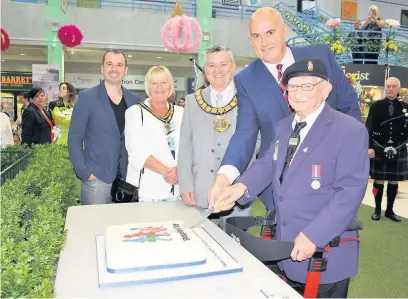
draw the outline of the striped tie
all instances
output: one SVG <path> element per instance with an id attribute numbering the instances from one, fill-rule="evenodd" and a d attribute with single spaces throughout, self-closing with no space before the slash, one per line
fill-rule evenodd
<path id="1" fill-rule="evenodd" d="M 299 145 L 300 141 L 300 131 L 306 126 L 306 122 L 298 122 L 300 123 L 296 123 L 295 127 L 289 139 L 289 143 L 287 148 L 287 152 L 285 161 L 281 176 L 280 177 L 280 182 L 282 183 L 285 175 L 294 156 Z"/>
<path id="2" fill-rule="evenodd" d="M 294 111 L 290 105 L 289 105 L 287 93 L 285 91 L 285 87 L 282 81 L 282 74 L 283 76 L 282 69 L 283 65 L 281 64 L 277 64 L 276 69 L 277 67 L 278 75 L 278 83 L 284 98 L 288 106 L 289 112 L 291 115 Z"/>

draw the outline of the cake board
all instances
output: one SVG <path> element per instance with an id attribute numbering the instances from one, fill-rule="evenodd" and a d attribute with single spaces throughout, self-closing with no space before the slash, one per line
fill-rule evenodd
<path id="1" fill-rule="evenodd" d="M 99 287 L 102 288 L 124 286 L 145 284 L 162 283 L 204 277 L 229 274 L 232 273 L 242 272 L 244 268 L 203 228 L 194 228 L 193 231 L 201 240 L 206 248 L 207 256 L 206 263 L 201 265 L 181 267 L 182 268 L 160 269 L 147 271 L 143 271 L 119 273 L 111 273 L 107 271 L 105 256 L 104 239 L 104 235 L 96 235 L 96 241 L 98 276 Z"/>

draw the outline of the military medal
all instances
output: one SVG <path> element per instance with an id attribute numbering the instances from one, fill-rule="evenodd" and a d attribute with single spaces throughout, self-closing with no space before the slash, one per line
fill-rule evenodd
<path id="1" fill-rule="evenodd" d="M 202 96 L 202 89 L 201 91 L 200 89 L 195 92 L 195 96 L 197 103 L 202 110 L 207 113 L 218 116 L 216 120 L 213 121 L 213 129 L 217 132 L 223 132 L 230 128 L 232 123 L 223 117 L 223 115 L 227 113 L 236 107 L 237 107 L 237 99 L 236 94 L 233 98 L 228 104 L 224 106 L 219 108 L 208 105 L 204 100 Z"/>
<path id="2" fill-rule="evenodd" d="M 317 180 L 313 180 L 311 185 L 314 190 L 316 190 L 320 188 L 320 182 Z"/>
<path id="3" fill-rule="evenodd" d="M 213 121 L 213 129 L 218 132 L 223 132 L 227 130 L 231 125 L 231 124 L 228 120 L 221 116 L 222 117 L 220 117 Z"/>
<path id="4" fill-rule="evenodd" d="M 321 175 L 322 167 L 321 165 L 312 165 L 312 181 L 311 186 L 314 190 L 318 190 L 321 186 L 321 184 L 319 180 L 321 179 Z"/>

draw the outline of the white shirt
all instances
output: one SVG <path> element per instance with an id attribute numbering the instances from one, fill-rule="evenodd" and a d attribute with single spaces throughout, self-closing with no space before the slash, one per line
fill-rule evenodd
<path id="1" fill-rule="evenodd" d="M 287 47 L 286 53 L 282 60 L 281 60 L 280 64 L 282 64 L 282 75 L 286 69 L 287 68 L 295 62 L 291 49 Z M 266 66 L 269 71 L 273 76 L 278 83 L 279 85 L 278 78 L 278 74 L 277 65 L 279 64 L 274 64 L 266 62 L 263 61 L 264 65 Z"/>
<path id="2" fill-rule="evenodd" d="M 240 176 L 240 172 L 239 171 L 235 166 L 231 165 L 224 165 L 222 166 L 221 166 L 217 174 L 222 174 L 226 176 L 231 184 Z M 287 68 L 295 62 L 291 49 L 288 46 L 286 49 L 286 53 L 282 60 L 281 60 L 280 64 L 282 64 L 282 75 L 286 68 Z M 268 63 L 264 61 L 263 62 L 264 64 L 275 79 L 279 85 L 278 79 L 278 75 L 277 64 Z"/>
<path id="3" fill-rule="evenodd" d="M 174 127 L 174 131 L 167 136 L 164 131 L 164 124 L 149 112 L 137 105 L 134 105 L 127 109 L 125 115 L 125 142 L 128 153 L 128 164 L 126 181 L 131 184 L 139 187 L 139 197 L 140 201 L 148 201 L 179 200 L 179 186 L 175 184 L 174 194 L 170 192 L 172 187 L 164 180 L 163 176 L 144 167 L 146 160 L 152 156 L 168 167 L 176 167 L 177 164 L 181 125 L 184 109 L 181 107 L 174 105 L 174 114 L 170 124 Z M 173 158 L 168 145 L 168 137 L 172 137 L 174 143 L 175 153 L 175 158 Z M 144 169 L 139 186 L 140 170 Z M 150 107 L 149 98 L 144 103 Z M 143 122 L 142 124 L 141 111 L 143 109 Z"/>
<path id="4" fill-rule="evenodd" d="M 299 139 L 299 144 L 292 158 L 291 162 L 292 162 L 303 141 L 310 130 L 315 121 L 322 111 L 325 105 L 324 101 L 318 108 L 304 119 L 300 121 L 300 116 L 296 114 L 292 122 L 292 129 L 294 129 L 297 122 L 306 122 L 306 126 L 300 131 L 299 135 L 300 141 Z"/>
<path id="5" fill-rule="evenodd" d="M 234 80 L 232 80 L 225 89 L 221 92 L 219 92 L 213 89 L 211 85 L 210 86 L 210 92 L 211 104 L 213 107 L 217 107 L 217 108 L 225 106 L 230 102 L 236 93 L 236 90 Z M 222 95 L 222 99 L 220 105 L 217 102 L 217 94 L 221 94 Z"/>

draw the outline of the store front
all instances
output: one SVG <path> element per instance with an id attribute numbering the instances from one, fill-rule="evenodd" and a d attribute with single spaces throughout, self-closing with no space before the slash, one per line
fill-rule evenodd
<path id="1" fill-rule="evenodd" d="M 21 108 L 22 104 L 19 104 L 18 98 L 21 93 L 32 89 L 32 74 L 25 72 L 1 72 L 1 102 L 3 107 L 3 111 L 9 115 L 12 120 L 16 120 L 20 115 Z"/>
<path id="2" fill-rule="evenodd" d="M 348 64 L 340 66 L 345 74 L 346 74 L 347 78 L 356 78 L 352 83 L 353 87 L 355 88 L 359 97 L 360 106 L 364 121 L 366 118 L 371 104 L 375 101 L 384 98 L 385 94 L 384 88 L 386 69 L 385 65 L 355 64 Z M 390 66 L 390 77 L 397 77 L 401 82 L 400 96 L 403 101 L 408 102 L 408 83 L 407 68 L 395 66 Z M 358 80 L 360 86 L 358 86 Z"/>

